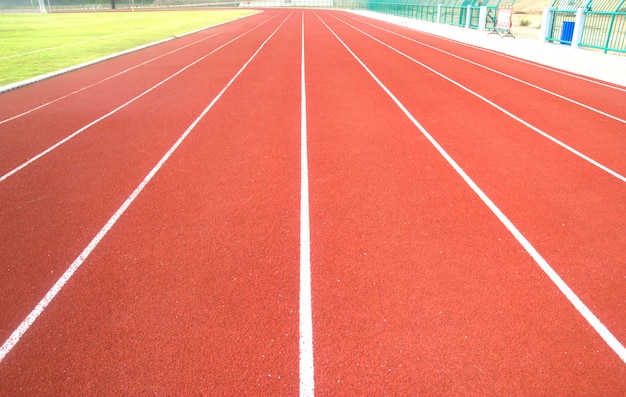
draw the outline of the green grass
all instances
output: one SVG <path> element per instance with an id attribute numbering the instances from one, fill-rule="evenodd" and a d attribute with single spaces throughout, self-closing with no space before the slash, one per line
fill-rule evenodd
<path id="1" fill-rule="evenodd" d="M 58 70 L 149 43 L 212 25 L 256 12 L 252 10 L 195 10 L 185 11 L 98 12 L 54 14 L 0 14 L 0 86 Z"/>

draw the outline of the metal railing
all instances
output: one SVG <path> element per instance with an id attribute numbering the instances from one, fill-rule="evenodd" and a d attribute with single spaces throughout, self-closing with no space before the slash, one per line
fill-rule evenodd
<path id="1" fill-rule="evenodd" d="M 605 52 L 610 51 L 626 53 L 626 12 L 587 12 L 585 18 L 585 25 L 579 45 L 585 47 L 600 49 Z"/>
<path id="2" fill-rule="evenodd" d="M 605 53 L 610 52 L 626 53 L 626 0 L 555 0 L 551 7 L 544 11 L 544 20 L 550 26 L 545 31 L 545 40 L 565 44 L 602 50 Z"/>
<path id="3" fill-rule="evenodd" d="M 481 1 L 455 0 L 349 0 L 343 1 L 339 0 L 334 3 L 334 8 L 339 8 L 359 10 L 366 10 L 386 14 L 410 18 L 425 21 L 472 28 L 477 29 L 480 24 L 479 18 Z M 497 5 L 489 5 L 483 4 L 487 9 L 487 14 L 486 29 L 492 29 L 495 23 L 495 18 Z M 485 0 L 481 3 L 487 3 Z"/>

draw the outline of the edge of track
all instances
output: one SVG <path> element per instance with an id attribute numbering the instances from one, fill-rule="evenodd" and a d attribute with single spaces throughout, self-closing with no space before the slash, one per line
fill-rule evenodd
<path id="1" fill-rule="evenodd" d="M 282 26 L 291 14 L 290 14 L 269 36 L 243 65 L 189 126 L 159 160 L 102 227 L 89 243 L 73 261 L 36 305 L 25 317 L 19 325 L 0 346 L 0 363 L 4 360 L 34 323 L 87 259 L 113 227 L 121 216 L 122 216 L 171 156 L 186 139 L 200 122 L 219 100 L 267 43 Z"/>
<path id="2" fill-rule="evenodd" d="M 0 86 L 0 94 L 32 84 L 77 70 L 99 63 L 118 57 L 154 46 L 179 38 L 183 37 L 219 26 L 235 21 L 256 15 L 263 12 L 263 10 L 254 10 L 258 12 L 248 15 L 239 17 L 215 24 L 191 31 L 139 46 L 116 53 L 102 57 L 66 68 L 13 83 L 4 86 Z"/>
<path id="3" fill-rule="evenodd" d="M 519 54 L 514 54 L 491 48 L 486 47 L 479 44 L 469 42 L 450 37 L 440 32 L 434 32 L 389 19 L 385 19 L 381 17 L 393 17 L 411 21 L 430 23 L 437 26 L 437 23 L 380 13 L 378 18 L 376 12 L 357 10 L 344 10 L 353 15 L 363 17 L 381 22 L 387 23 L 409 31 L 418 32 L 429 36 L 456 43 L 482 51 L 487 52 L 540 68 L 555 72 L 592 83 L 621 91 L 626 91 L 626 85 L 608 79 L 604 79 L 550 64 L 549 62 L 542 62 L 535 59 L 521 57 Z M 457 28 L 456 26 L 440 24 L 450 28 Z M 468 30 L 474 31 L 472 28 Z"/>
<path id="4" fill-rule="evenodd" d="M 498 219 L 545 274 L 601 338 L 616 354 L 626 364 L 626 348 L 579 297 L 546 260 L 508 217 L 492 200 L 484 191 L 421 124 L 384 84 L 321 17 L 316 12 L 315 14 L 326 27 L 379 86 L 439 153 L 445 160 Z M 352 28 L 366 35 L 367 34 L 348 24 Z M 433 69 L 427 68 L 435 73 L 441 75 Z"/>

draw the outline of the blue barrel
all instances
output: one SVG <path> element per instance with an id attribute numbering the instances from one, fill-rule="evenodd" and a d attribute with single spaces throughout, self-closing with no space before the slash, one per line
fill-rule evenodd
<path id="1" fill-rule="evenodd" d="M 573 34 L 575 25 L 575 22 L 572 22 L 564 21 L 562 27 L 562 31 L 560 39 L 560 43 L 563 44 L 571 44 L 573 38 Z"/>

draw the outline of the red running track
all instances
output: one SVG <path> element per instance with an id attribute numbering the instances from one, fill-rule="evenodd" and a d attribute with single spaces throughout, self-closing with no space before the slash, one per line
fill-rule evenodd
<path id="1" fill-rule="evenodd" d="M 280 395 L 621 395 L 626 394 L 626 261 L 626 180 L 626 88 L 596 82 L 454 42 L 338 11 L 272 10 L 0 95 L 0 210 L 2 281 L 0 288 L 0 395 L 135 395 L 139 394 Z"/>

